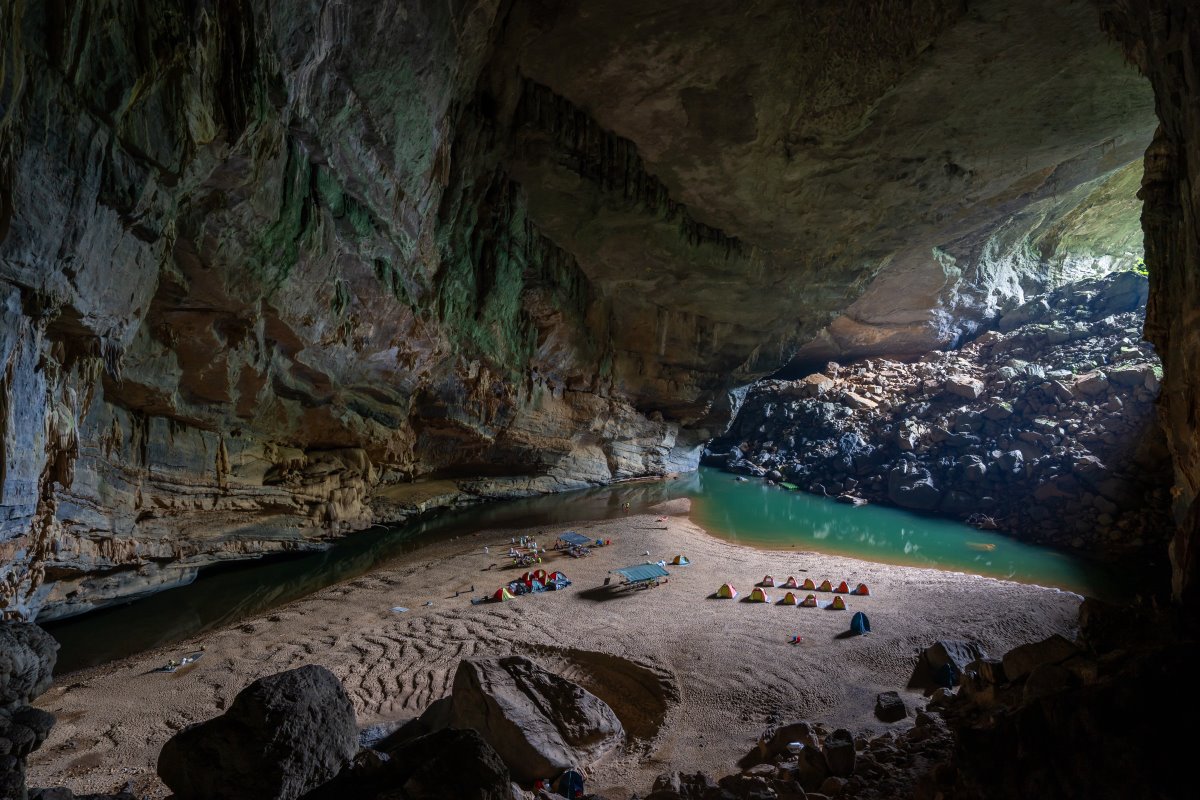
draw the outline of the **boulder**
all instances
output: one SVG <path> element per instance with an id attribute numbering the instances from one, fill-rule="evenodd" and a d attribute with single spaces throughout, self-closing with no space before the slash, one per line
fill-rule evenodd
<path id="1" fill-rule="evenodd" d="M 349 763 L 358 749 L 355 716 L 352 704 L 338 679 L 325 667 L 310 665 L 258 679 L 239 693 L 224 715 L 184 729 L 165 743 L 158 760 L 158 774 L 179 800 L 208 800 L 215 797 L 233 800 L 260 800 L 264 798 L 291 800 L 335 777 Z"/>
<path id="2" fill-rule="evenodd" d="M 14 709 L 0 708 L 0 798 L 23 798 L 25 793 L 26 758 L 44 742 L 56 719 L 48 712 L 28 706 L 20 706 Z"/>
<path id="3" fill-rule="evenodd" d="M 13 708 L 26 705 L 49 688 L 59 645 L 51 636 L 35 624 L 16 622 L 0 623 L 0 708 Z"/>
<path id="4" fill-rule="evenodd" d="M 856 750 L 853 737 L 847 729 L 837 729 L 825 737 L 823 744 L 823 752 L 830 771 L 834 776 L 847 777 L 853 774 L 856 758 Z"/>
<path id="5" fill-rule="evenodd" d="M 845 404 L 851 408 L 858 410 L 874 410 L 878 408 L 878 403 L 853 392 L 846 392 L 843 397 Z"/>
<path id="6" fill-rule="evenodd" d="M 941 493 L 934 484 L 931 473 L 926 469 L 905 462 L 888 472 L 888 499 L 902 507 L 919 510 L 931 510 L 937 507 L 941 497 Z"/>
<path id="7" fill-rule="evenodd" d="M 925 683 L 928 679 L 939 685 L 945 685 L 942 677 L 948 674 L 956 684 L 958 678 L 972 661 L 986 658 L 986 653 L 976 644 L 959 640 L 939 640 L 922 652 L 918 669 L 922 666 L 928 671 L 926 675 L 918 677 L 917 683 Z"/>
<path id="8" fill-rule="evenodd" d="M 1077 646 L 1059 634 L 1055 634 L 1044 640 L 1019 646 L 1006 653 L 1003 658 L 1003 673 L 1009 681 L 1016 681 L 1029 674 L 1037 667 L 1043 664 L 1057 664 L 1077 654 L 1079 650 Z"/>
<path id="9" fill-rule="evenodd" d="M 820 397 L 832 390 L 835 384 L 831 378 L 819 373 L 814 373 L 804 378 L 799 382 L 803 388 L 805 395 L 809 397 Z"/>
<path id="10" fill-rule="evenodd" d="M 1074 387 L 1077 391 L 1087 397 L 1096 397 L 1104 394 L 1108 391 L 1109 383 L 1108 378 L 1103 371 L 1094 371 L 1084 375 L 1075 382 Z"/>
<path id="11" fill-rule="evenodd" d="M 889 691 L 878 694 L 874 712 L 877 718 L 888 723 L 899 721 L 907 716 L 907 710 L 903 700 L 896 691 Z"/>
<path id="12" fill-rule="evenodd" d="M 586 767 L 596 762 L 620 744 L 624 735 L 622 725 L 610 707 L 597 697 L 576 684 L 541 668 L 521 655 L 496 659 L 460 661 L 453 683 L 452 726 L 475 729 L 493 746 L 518 781 L 532 781 L 574 767 Z"/>
<path id="13" fill-rule="evenodd" d="M 976 400 L 984 394 L 985 384 L 980 380 L 964 375 L 952 375 L 946 379 L 943 388 L 949 394 L 969 400 Z"/>
<path id="14" fill-rule="evenodd" d="M 645 800 L 706 800 L 723 797 L 721 788 L 710 776 L 700 772 L 690 775 L 679 772 L 660 775 L 656 778 L 651 791 Z"/>
<path id="15" fill-rule="evenodd" d="M 1148 364 L 1129 364 L 1108 370 L 1107 374 L 1109 381 L 1113 384 L 1125 387 L 1131 387 L 1144 386 L 1148 375 L 1153 376 L 1153 368 Z"/>

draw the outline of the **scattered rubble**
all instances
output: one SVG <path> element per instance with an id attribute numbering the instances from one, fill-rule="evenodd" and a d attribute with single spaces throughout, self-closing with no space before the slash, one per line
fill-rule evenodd
<path id="1" fill-rule="evenodd" d="M 798 380 L 766 380 L 754 385 L 728 432 L 708 445 L 703 462 L 735 473 L 795 484 L 808 491 L 858 502 L 866 500 L 957 517 L 982 527 L 1012 533 L 1027 541 L 1067 547 L 1109 557 L 1160 552 L 1172 528 L 1169 516 L 1170 462 L 1154 408 L 1162 371 L 1152 346 L 1140 339 L 1146 294 L 1145 277 L 1129 272 L 1071 284 L 1007 313 L 994 329 L 953 352 L 932 352 L 912 364 L 875 358 L 846 366 L 830 363 L 824 371 Z"/>

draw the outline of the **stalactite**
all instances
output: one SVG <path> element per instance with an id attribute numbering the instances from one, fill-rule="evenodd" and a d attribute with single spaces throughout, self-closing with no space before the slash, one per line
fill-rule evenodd
<path id="1" fill-rule="evenodd" d="M 666 185 L 647 170 L 633 142 L 604 129 L 583 111 L 548 88 L 526 78 L 514 123 L 514 130 L 518 135 L 532 131 L 545 135 L 561 153 L 561 165 L 595 183 L 607 193 L 620 196 L 623 201 L 644 213 L 678 224 L 680 237 L 691 247 L 711 246 L 723 249 L 727 258 L 750 258 L 753 249 L 737 238 L 695 219 L 684 204 L 672 199 Z"/>

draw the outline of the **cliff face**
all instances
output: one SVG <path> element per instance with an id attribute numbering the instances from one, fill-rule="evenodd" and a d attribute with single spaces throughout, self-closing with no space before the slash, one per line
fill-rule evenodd
<path id="1" fill-rule="evenodd" d="M 1175 596 L 1194 606 L 1200 587 L 1200 451 L 1196 415 L 1200 400 L 1200 375 L 1196 367 L 1200 353 L 1200 330 L 1194 313 L 1200 304 L 1200 108 L 1195 101 L 1200 94 L 1200 12 L 1189 3 L 1170 0 L 1102 3 L 1104 26 L 1123 44 L 1129 56 L 1149 78 L 1155 90 L 1156 110 L 1161 123 L 1145 158 L 1145 174 L 1140 194 L 1147 263 L 1152 265 L 1146 333 L 1162 357 L 1165 377 L 1160 402 L 1160 416 L 1172 450 L 1175 469 L 1174 512 L 1179 526 L 1170 547 Z"/>
<path id="2" fill-rule="evenodd" d="M 1079 264 L 1134 258 L 1118 195 L 1153 126 L 1148 87 L 1101 36 L 1086 4 L 873 1 L 802 12 L 790 1 L 604 4 L 510 1 L 343 4 L 300 0 L 219 0 L 189 5 L 30 2 L 0 9 L 0 527 L 0 609 L 6 615 L 61 614 L 190 579 L 197 567 L 221 559 L 314 546 L 327 537 L 469 498 L 553 490 L 694 466 L 699 446 L 729 419 L 728 389 L 777 368 L 872 285 L 892 303 L 886 313 L 857 315 L 861 341 L 886 353 L 900 337 L 942 342 L 947 318 L 979 319 Z M 1055 259 L 1072 232 L 1088 230 L 1080 208 L 1113 215 L 1113 253 Z M 1053 242 L 1025 260 L 996 256 L 999 240 Z"/>

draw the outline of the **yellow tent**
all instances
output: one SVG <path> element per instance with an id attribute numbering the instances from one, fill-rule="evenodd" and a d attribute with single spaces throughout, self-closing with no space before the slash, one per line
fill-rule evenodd
<path id="1" fill-rule="evenodd" d="M 808 590 L 815 590 L 816 586 L 811 578 L 806 578 L 803 583 L 801 588 Z"/>
<path id="2" fill-rule="evenodd" d="M 828 580 L 824 580 L 818 588 L 819 591 L 828 592 L 832 592 L 833 588 L 831 582 Z"/>
<path id="3" fill-rule="evenodd" d="M 836 610 L 846 610 L 846 606 L 842 597 L 843 596 L 837 595 L 830 606 L 831 609 Z"/>
<path id="4" fill-rule="evenodd" d="M 781 604 L 786 605 L 790 605 L 795 606 L 799 604 L 799 601 L 797 597 L 793 592 L 790 591 L 786 593 L 781 602 Z"/>
<path id="5" fill-rule="evenodd" d="M 770 597 L 764 592 L 762 588 L 756 587 L 752 591 L 748 599 L 753 602 L 759 602 L 770 603 Z"/>
<path id="6" fill-rule="evenodd" d="M 814 594 L 808 594 L 805 598 L 800 605 L 806 607 L 817 607 L 817 601 Z"/>
<path id="7" fill-rule="evenodd" d="M 691 564 L 689 560 L 685 555 L 680 554 L 675 556 L 671 563 L 672 565 L 679 566 L 683 566 Z"/>
<path id="8" fill-rule="evenodd" d="M 736 598 L 738 593 L 732 585 L 728 583 L 725 583 L 718 589 L 716 594 L 718 598 L 731 599 Z"/>

